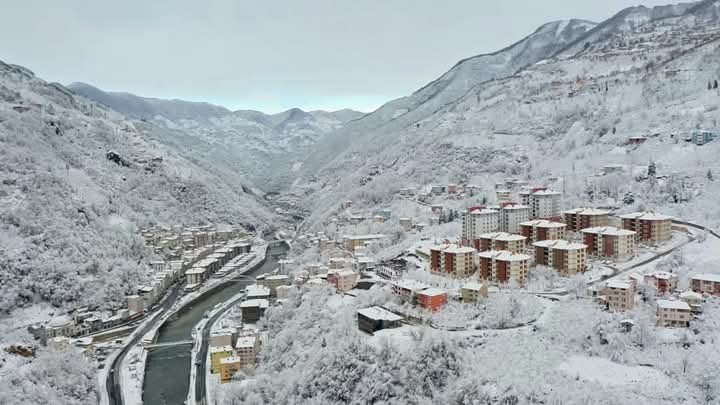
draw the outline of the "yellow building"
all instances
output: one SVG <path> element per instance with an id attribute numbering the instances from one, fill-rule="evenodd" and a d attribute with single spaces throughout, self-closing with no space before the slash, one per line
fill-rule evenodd
<path id="1" fill-rule="evenodd" d="M 220 360 L 219 364 L 220 380 L 223 384 L 231 381 L 234 374 L 241 369 L 242 366 L 240 358 L 235 356 L 229 356 L 231 357 L 226 357 Z"/>
<path id="2" fill-rule="evenodd" d="M 487 284 L 483 283 L 478 283 L 472 282 L 464 285 L 461 287 L 462 302 L 466 303 L 473 302 L 477 302 L 481 298 L 487 297 L 488 293 L 488 289 Z"/>
<path id="3" fill-rule="evenodd" d="M 220 368 L 221 360 L 228 357 L 234 356 L 233 350 L 231 346 L 216 346 L 210 347 L 211 367 L 211 373 L 216 374 L 220 372 Z"/>

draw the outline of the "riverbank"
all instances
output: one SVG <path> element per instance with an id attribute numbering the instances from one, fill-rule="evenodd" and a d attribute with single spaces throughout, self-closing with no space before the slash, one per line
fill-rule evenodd
<path id="1" fill-rule="evenodd" d="M 164 313 L 160 319 L 152 318 L 155 324 L 143 337 L 140 344 L 130 349 L 120 365 L 120 373 L 123 402 L 127 404 L 143 404 L 143 389 L 148 352 L 141 343 L 155 343 L 160 329 L 165 322 L 184 308 L 227 284 L 230 280 L 264 264 L 268 244 L 263 241 L 254 245 L 252 252 L 255 256 L 252 261 L 221 278 L 211 279 L 197 291 L 185 295 L 175 302 L 169 310 Z"/>

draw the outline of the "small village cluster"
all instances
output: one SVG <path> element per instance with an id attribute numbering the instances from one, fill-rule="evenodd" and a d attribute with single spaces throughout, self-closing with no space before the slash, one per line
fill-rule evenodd
<path id="1" fill-rule="evenodd" d="M 161 300 L 171 287 L 187 281 L 185 291 L 194 291 L 206 280 L 213 275 L 219 277 L 252 260 L 251 245 L 245 231 L 238 227 L 216 227 L 209 225 L 186 228 L 186 229 L 161 227 L 143 230 L 142 234 L 146 249 L 159 259 L 148 262 L 151 273 L 148 284 L 137 287 L 136 294 L 126 296 L 127 307 L 115 310 L 113 316 L 107 316 L 96 308 L 83 307 L 58 316 L 44 323 L 30 326 L 31 333 L 44 343 L 61 343 L 69 337 L 79 337 L 112 329 L 136 321 Z"/>

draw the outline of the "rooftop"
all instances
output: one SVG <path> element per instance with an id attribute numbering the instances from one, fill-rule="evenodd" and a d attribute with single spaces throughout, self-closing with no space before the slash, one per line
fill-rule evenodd
<path id="1" fill-rule="evenodd" d="M 600 209 L 592 208 L 574 208 L 576 209 L 567 210 L 562 213 L 566 214 L 570 214 L 589 215 L 608 215 L 610 211 Z"/>
<path id="2" fill-rule="evenodd" d="M 646 276 L 652 277 L 658 279 L 665 279 L 678 278 L 677 274 L 675 274 L 663 271 L 657 271 L 655 272 L 646 274 Z"/>
<path id="3" fill-rule="evenodd" d="M 559 196 L 562 194 L 561 193 L 556 191 L 550 190 L 540 190 L 533 193 L 531 194 L 534 196 Z"/>
<path id="4" fill-rule="evenodd" d="M 428 288 L 426 284 L 415 280 L 409 279 L 402 279 L 393 283 L 398 287 L 404 289 L 413 291 L 422 290 Z"/>
<path id="5" fill-rule="evenodd" d="M 619 228 L 611 226 L 602 226 L 600 227 L 595 227 L 582 229 L 581 232 L 586 233 L 614 236 L 632 236 L 637 233 L 634 231 Z"/>
<path id="6" fill-rule="evenodd" d="M 385 237 L 385 235 L 381 234 L 370 234 L 366 235 L 345 235 L 344 237 L 345 239 L 354 240 L 367 240 L 380 239 Z"/>
<path id="7" fill-rule="evenodd" d="M 224 352 L 232 351 L 233 350 L 231 346 L 227 345 L 223 345 L 225 346 L 212 346 L 210 347 L 210 351 L 211 353 Z"/>
<path id="8" fill-rule="evenodd" d="M 681 299 L 693 299 L 702 300 L 703 297 L 702 294 L 689 290 L 683 292 L 679 295 Z"/>
<path id="9" fill-rule="evenodd" d="M 399 321 L 403 319 L 402 317 L 379 306 L 374 306 L 372 307 L 365 308 L 357 310 L 357 313 L 371 319 L 376 320 L 395 321 Z"/>
<path id="10" fill-rule="evenodd" d="M 671 220 L 671 217 L 664 215 L 658 214 L 651 212 L 637 212 L 633 213 L 619 215 L 619 218 L 624 219 L 634 219 L 638 220 L 639 219 L 643 220 L 656 221 L 667 220 Z"/>
<path id="11" fill-rule="evenodd" d="M 269 304 L 268 300 L 264 299 L 250 299 L 252 300 L 247 300 L 242 302 L 240 305 L 241 308 L 251 308 L 253 307 L 266 308 L 270 305 Z"/>
<path id="12" fill-rule="evenodd" d="M 630 281 L 626 280 L 609 280 L 606 285 L 608 288 L 619 289 L 629 289 L 632 287 L 632 283 Z"/>
<path id="13" fill-rule="evenodd" d="M 289 276 L 287 275 L 281 275 L 277 274 L 279 275 L 271 275 L 266 277 L 265 280 L 285 280 L 289 279 Z"/>
<path id="14" fill-rule="evenodd" d="M 464 254 L 476 252 L 477 251 L 473 248 L 471 247 L 461 246 L 452 245 L 443 250 L 445 253 L 456 254 Z"/>
<path id="15" fill-rule="evenodd" d="M 207 270 L 204 268 L 199 268 L 195 267 L 197 268 L 192 268 L 186 271 L 185 274 L 187 275 L 202 274 L 206 273 Z"/>
<path id="16" fill-rule="evenodd" d="M 483 284 L 482 283 L 472 282 L 468 282 L 461 287 L 464 289 L 466 289 L 475 291 L 479 291 L 483 286 Z"/>
<path id="17" fill-rule="evenodd" d="M 247 295 L 252 296 L 269 296 L 270 294 L 270 289 L 267 287 L 255 284 L 251 285 L 248 285 L 245 289 Z"/>
<path id="18" fill-rule="evenodd" d="M 533 246 L 547 248 L 565 250 L 574 250 L 585 249 L 588 247 L 584 244 L 571 242 L 564 240 L 545 240 L 533 243 Z"/>
<path id="19" fill-rule="evenodd" d="M 503 261 L 521 261 L 530 260 L 531 258 L 530 256 L 523 254 L 519 254 L 513 253 L 509 251 L 499 250 L 491 250 L 489 251 L 480 252 L 478 255 L 480 257 L 498 260 Z"/>
<path id="20" fill-rule="evenodd" d="M 698 274 L 691 277 L 691 279 L 706 281 L 715 282 L 720 282 L 720 274 L 702 273 L 703 274 Z"/>
<path id="21" fill-rule="evenodd" d="M 658 300 L 657 303 L 658 308 L 668 309 L 672 309 L 685 310 L 689 311 L 690 309 L 689 305 L 686 302 L 678 300 Z"/>
<path id="22" fill-rule="evenodd" d="M 423 290 L 418 293 L 426 296 L 435 296 L 447 294 L 448 293 L 444 290 L 438 288 L 434 288 L 430 287 L 432 288 L 427 288 Z"/>
<path id="23" fill-rule="evenodd" d="M 223 364 L 231 364 L 240 363 L 241 361 L 240 357 L 234 356 L 229 356 L 221 359 L 220 358 L 220 363 Z"/>
<path id="24" fill-rule="evenodd" d="M 520 223 L 521 226 L 530 226 L 548 228 L 560 228 L 568 226 L 563 223 L 541 219 L 539 220 L 533 220 Z"/>
<path id="25" fill-rule="evenodd" d="M 255 336 L 241 336 L 243 337 L 238 337 L 235 346 L 235 348 L 250 348 L 255 347 L 257 341 L 257 337 Z"/>
<path id="26" fill-rule="evenodd" d="M 491 239 L 501 241 L 519 241 L 528 239 L 525 236 L 503 232 L 493 232 L 480 235 L 479 238 L 484 239 Z"/>

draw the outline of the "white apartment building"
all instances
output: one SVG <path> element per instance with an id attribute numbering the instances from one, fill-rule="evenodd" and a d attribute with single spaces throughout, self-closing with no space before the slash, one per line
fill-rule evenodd
<path id="1" fill-rule="evenodd" d="M 686 302 L 679 300 L 658 300 L 657 305 L 656 320 L 658 326 L 675 327 L 688 327 L 692 316 L 691 308 Z"/>
<path id="2" fill-rule="evenodd" d="M 531 218 L 548 219 L 557 219 L 561 218 L 561 193 L 549 190 L 540 190 L 531 194 Z"/>
<path id="3" fill-rule="evenodd" d="M 513 204 L 507 204 L 502 206 L 500 212 L 500 223 L 499 230 L 504 232 L 513 233 L 520 233 L 520 224 L 529 220 L 530 219 L 531 211 L 530 207 L 525 205 Z"/>
<path id="4" fill-rule="evenodd" d="M 462 234 L 463 244 L 470 245 L 472 241 L 478 239 L 481 234 L 497 231 L 500 225 L 500 213 L 498 210 L 483 208 L 472 208 L 462 213 Z"/>

